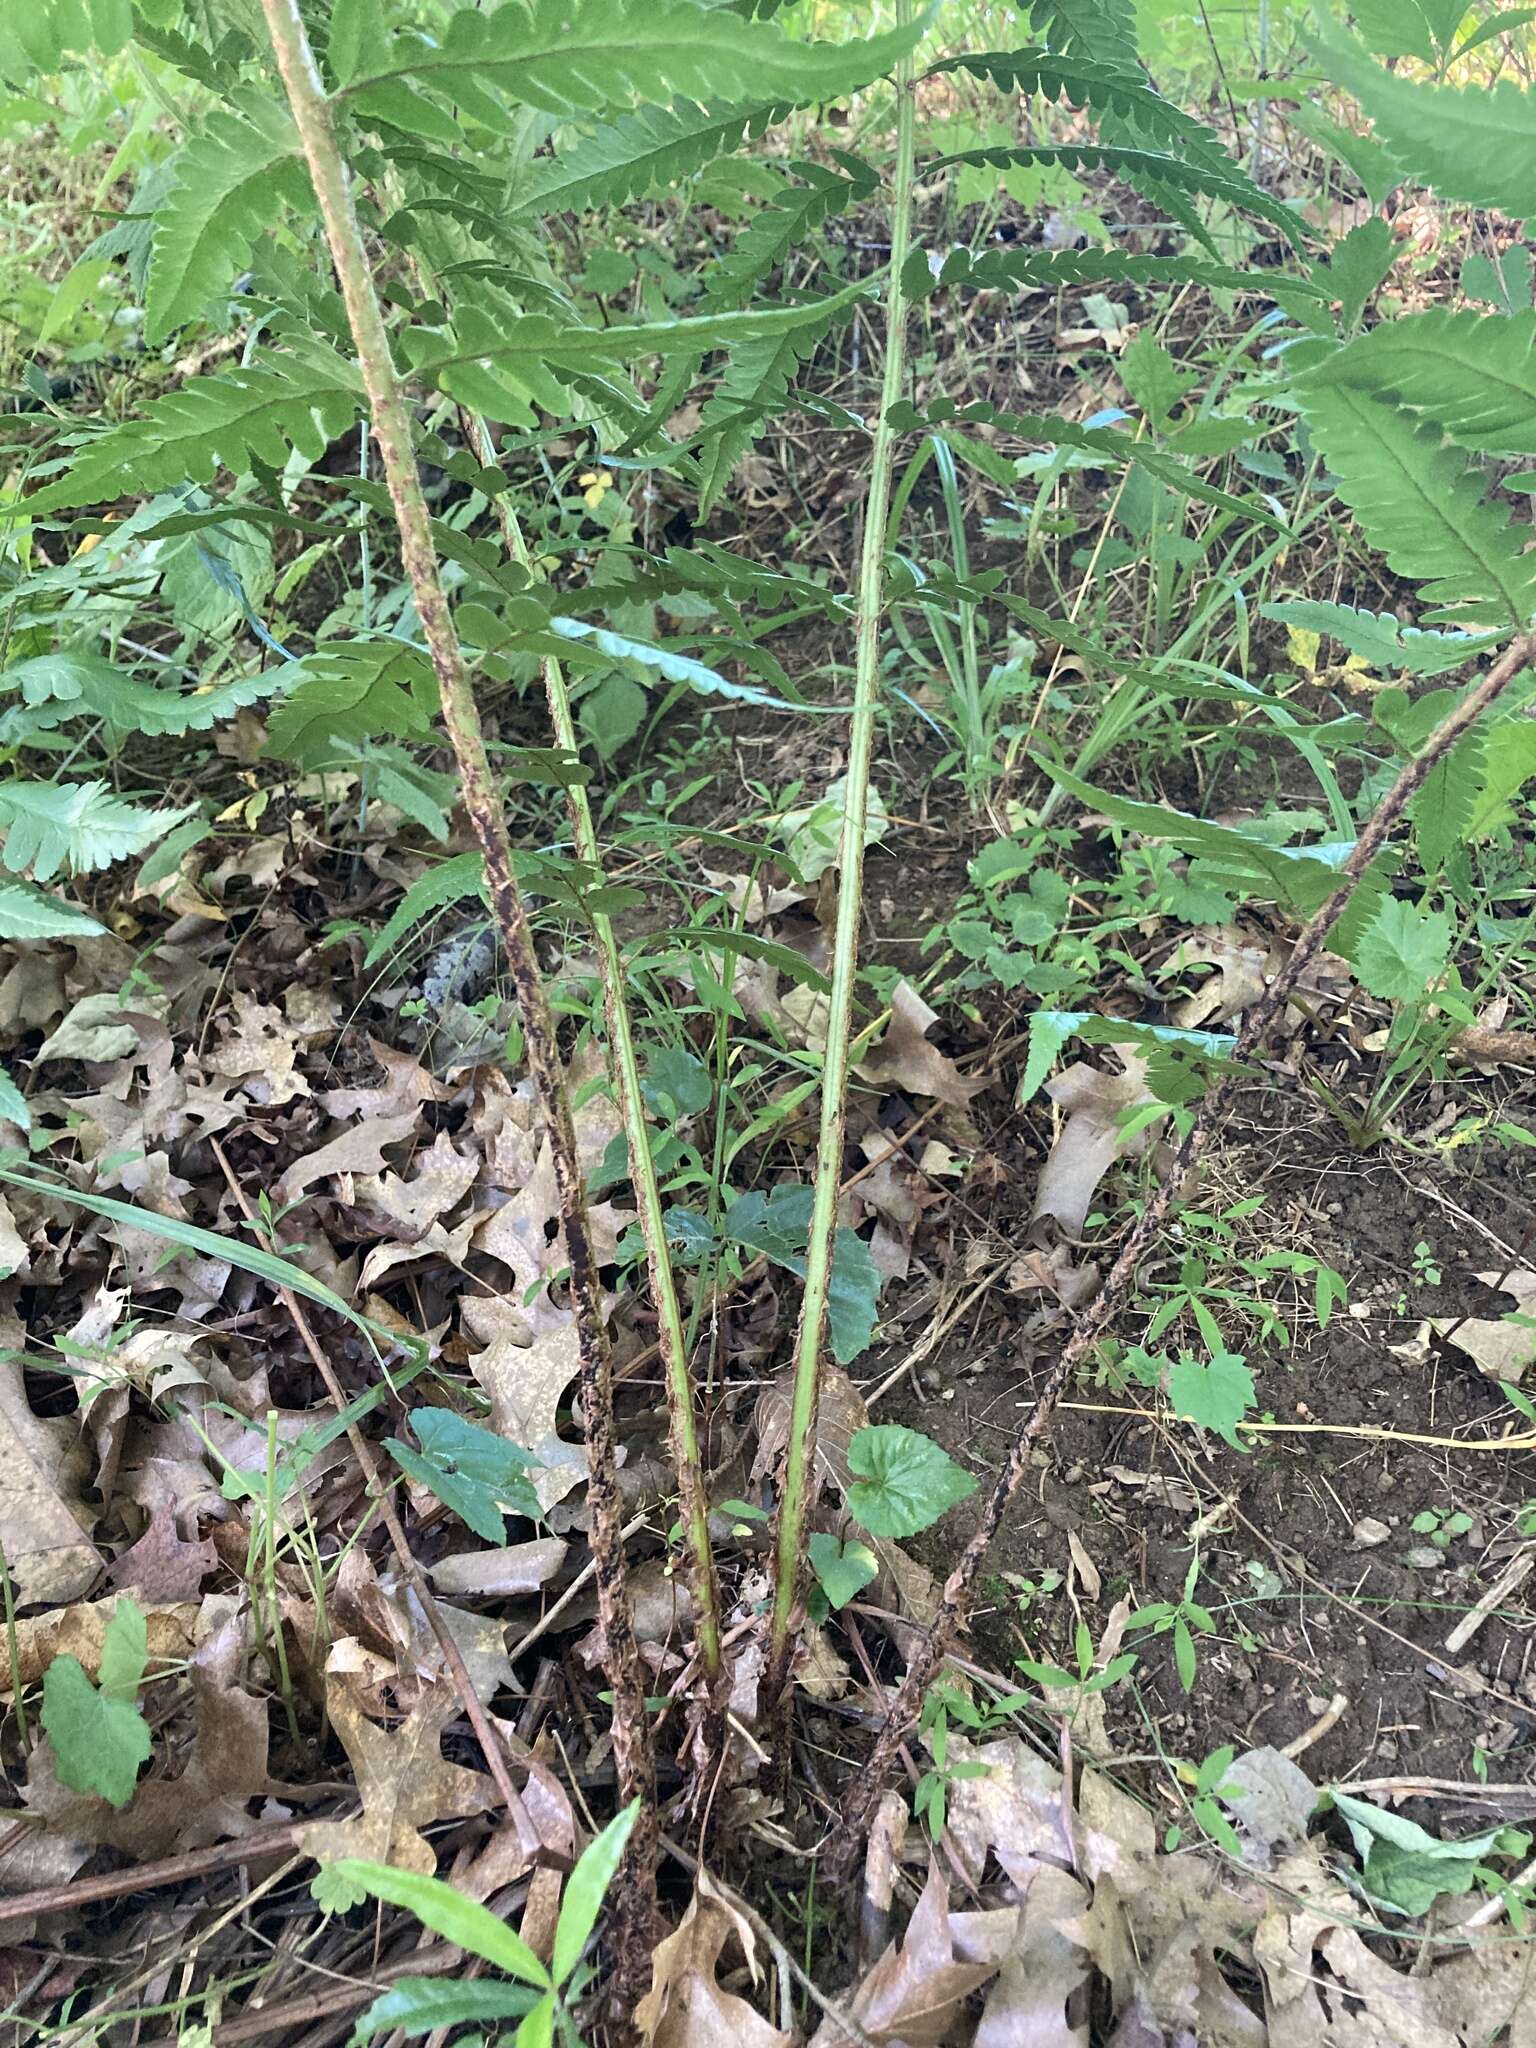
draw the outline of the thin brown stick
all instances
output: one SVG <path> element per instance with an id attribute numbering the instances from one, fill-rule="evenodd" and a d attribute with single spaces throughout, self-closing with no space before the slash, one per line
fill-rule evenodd
<path id="1" fill-rule="evenodd" d="M 294 1849 L 309 1823 L 297 1822 L 261 1830 L 219 1845 L 31 1891 L 0 1898 L 0 1923 L 49 1915 L 198 1878 L 270 1855 L 281 1855 Z"/>
<path id="2" fill-rule="evenodd" d="M 509 1775 L 503 1748 L 484 1713 L 462 1654 L 441 1613 L 438 1602 L 408 1544 L 388 1483 L 381 1478 L 373 1447 L 353 1421 L 346 1424 L 347 1440 L 378 1510 L 399 1566 L 422 1608 L 445 1660 L 448 1673 L 475 1733 L 495 1785 L 526 1846 L 537 1847 L 541 1839 Z M 278 1288 L 279 1296 L 340 1415 L 347 1413 L 348 1399 L 296 1296 L 288 1288 Z M 255 1214 L 217 1138 L 210 1144 L 235 1199 L 248 1222 L 255 1222 Z"/>
<path id="3" fill-rule="evenodd" d="M 1028 1468 L 1030 1452 L 1050 1426 L 1058 1402 L 1123 1307 L 1141 1261 L 1154 1246 L 1178 1194 L 1230 1108 L 1242 1075 L 1240 1065 L 1262 1043 L 1283 1012 L 1289 997 L 1324 946 L 1368 868 L 1382 852 L 1411 798 L 1459 738 L 1495 703 L 1536 654 L 1536 634 L 1519 637 L 1433 733 L 1418 756 L 1407 764 L 1362 831 L 1343 869 L 1340 886 L 1304 928 L 1286 964 L 1246 1016 L 1229 1066 L 1208 1090 L 1191 1127 L 1126 1240 L 1097 1297 L 1083 1312 L 1050 1372 L 994 1486 L 976 1530 L 945 1585 L 938 1612 L 915 1651 L 902 1684 L 892 1700 L 867 1765 L 849 1782 L 843 1814 L 829 1844 L 826 1863 L 834 1887 L 847 1882 L 872 1810 L 955 1635 L 970 1611 L 983 1561 Z"/>
<path id="4" fill-rule="evenodd" d="M 398 531 L 403 566 L 441 693 L 443 719 L 458 765 L 465 807 L 483 855 L 488 893 L 521 1015 L 530 1069 L 542 1111 L 558 1200 L 579 1347 L 582 1417 L 589 1461 L 588 1502 L 604 1666 L 613 1697 L 613 1749 L 622 1801 L 641 1801 L 619 1896 L 632 1940 L 621 1940 L 620 1952 L 638 1969 L 647 1958 L 654 1909 L 655 1771 L 644 1676 L 627 1591 L 617 1476 L 611 1360 L 570 1102 L 551 1013 L 514 864 L 501 796 L 489 764 L 476 699 L 438 570 L 430 519 L 412 443 L 410 415 L 395 369 L 349 180 L 297 0 L 261 0 L 268 31 L 313 184 L 348 318 Z"/>

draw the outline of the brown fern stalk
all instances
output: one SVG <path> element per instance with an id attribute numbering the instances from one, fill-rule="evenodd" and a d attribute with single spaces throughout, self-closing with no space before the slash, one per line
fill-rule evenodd
<path id="1" fill-rule="evenodd" d="M 1245 1017 L 1229 1067 L 1211 1085 L 1187 1134 L 1129 1235 L 1094 1302 L 1084 1311 L 1047 1377 L 985 1505 L 978 1527 L 944 1586 L 939 1611 L 918 1645 L 886 1715 L 867 1763 L 848 1785 L 842 1814 L 829 1842 L 824 1866 L 834 1887 L 847 1881 L 876 1800 L 895 1767 L 900 1748 L 918 1722 L 923 1701 L 971 1608 L 983 1562 L 1026 1473 L 1032 1448 L 1049 1430 L 1057 1403 L 1125 1305 L 1139 1264 L 1152 1250 L 1180 1190 L 1225 1118 L 1242 1078 L 1241 1063 L 1263 1043 L 1427 776 L 1536 657 L 1536 634 L 1518 638 L 1430 737 L 1421 752 L 1403 770 L 1363 829 L 1342 871 L 1342 884 L 1306 925 L 1285 965 Z"/>
<path id="2" fill-rule="evenodd" d="M 268 30 L 314 187 L 352 333 L 398 531 L 403 564 L 441 693 L 443 717 L 460 773 L 464 804 L 483 855 L 489 896 L 511 974 L 551 1153 L 579 1342 L 583 1422 L 590 1467 L 588 1502 L 606 1677 L 612 1690 L 614 1757 L 621 1801 L 641 1800 L 641 1817 L 630 1839 L 627 1877 L 614 1894 L 629 1939 L 621 1939 L 620 1970 L 633 1983 L 648 1979 L 656 1849 L 655 1773 L 643 1675 L 627 1591 L 617 1479 L 611 1363 L 565 1074 L 514 864 L 500 796 L 488 760 L 474 691 L 441 582 L 404 398 L 395 370 L 347 171 L 296 0 L 261 0 Z"/>

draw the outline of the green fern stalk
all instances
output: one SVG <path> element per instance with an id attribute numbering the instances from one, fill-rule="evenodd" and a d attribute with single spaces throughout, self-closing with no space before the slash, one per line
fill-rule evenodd
<path id="1" fill-rule="evenodd" d="M 296 0 L 261 0 L 267 26 L 322 216 L 357 353 L 376 441 L 399 532 L 402 561 L 440 688 L 444 721 L 461 774 L 465 805 L 482 850 L 491 905 L 504 943 L 551 1150 L 578 1331 L 583 1419 L 590 1466 L 588 1498 L 606 1676 L 613 1692 L 615 1764 L 622 1801 L 641 1800 L 641 1816 L 628 1851 L 629 1881 L 619 1892 L 624 1925 L 619 1958 L 621 1981 L 649 1981 L 649 1938 L 654 1923 L 656 1828 L 654 1756 L 625 1574 L 614 1433 L 611 1363 L 589 1231 L 585 1188 L 553 1023 L 515 870 L 500 798 L 489 764 L 474 693 L 438 572 L 428 511 L 412 446 L 408 410 L 397 379 L 345 164 L 334 135 L 329 107 Z"/>
<path id="2" fill-rule="evenodd" d="M 718 1586 L 709 1532 L 709 1503 L 694 1412 L 694 1395 L 681 1307 L 665 1232 L 664 1206 L 653 1158 L 621 951 L 610 916 L 593 910 L 590 921 L 597 949 L 615 1081 L 629 1149 L 630 1175 L 637 1195 L 658 1327 L 683 1530 L 690 1561 L 700 1659 L 714 1714 L 723 1715 L 724 1702 L 717 1692 L 723 1675 Z M 564 672 L 556 658 L 544 657 L 541 666 L 555 744 L 574 754 L 580 746 Z M 565 789 L 576 858 L 594 868 L 601 867 L 600 847 L 585 787 L 575 782 Z M 494 501 L 508 550 L 520 566 L 533 575 L 535 566 L 516 515 L 504 493 Z M 498 454 L 483 420 L 468 419 L 470 436 L 484 464 L 494 465 Z"/>
<path id="3" fill-rule="evenodd" d="M 826 1046 L 821 1076 L 821 1115 L 803 1300 L 797 1335 L 791 1409 L 775 1538 L 775 1570 L 766 1697 L 773 1712 L 785 1696 L 806 1552 L 806 1516 L 812 1492 L 819 1385 L 841 1175 L 852 1012 L 861 909 L 868 785 L 879 692 L 879 656 L 884 594 L 884 550 L 897 435 L 890 416 L 900 396 L 904 374 L 906 301 L 903 279 L 909 245 L 915 126 L 913 57 L 908 53 L 896 65 L 897 142 L 892 203 L 891 260 L 884 373 L 862 537 L 856 627 L 855 676 Z M 897 20 L 904 28 L 910 19 L 910 0 L 898 0 Z"/>

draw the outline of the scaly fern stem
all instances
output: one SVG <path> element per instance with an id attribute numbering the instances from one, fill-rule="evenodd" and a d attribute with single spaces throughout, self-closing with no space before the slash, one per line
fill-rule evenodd
<path id="1" fill-rule="evenodd" d="M 902 273 L 909 249 L 915 125 L 913 56 L 907 55 L 896 66 L 897 146 L 894 172 L 885 364 L 862 537 L 856 630 L 855 677 L 840 863 L 840 884 L 821 1093 L 821 1115 L 803 1301 L 797 1336 L 790 1418 L 775 1535 L 775 1574 L 765 1697 L 773 1713 L 786 1696 L 803 1572 L 815 1455 L 817 1406 L 841 1175 L 852 1012 L 860 924 L 868 785 L 879 694 L 880 643 L 884 600 L 884 552 L 896 438 L 888 416 L 901 394 L 904 373 L 906 304 Z M 897 21 L 905 28 L 911 16 L 910 0 L 898 0 Z"/>
<path id="2" fill-rule="evenodd" d="M 652 1153 L 632 1021 L 625 989 L 624 963 L 611 918 L 594 910 L 590 920 L 597 950 L 615 1081 L 629 1149 L 630 1173 L 637 1197 L 658 1326 L 684 1538 L 689 1555 L 699 1655 L 715 1719 L 721 1722 L 725 1704 L 718 1691 L 723 1673 L 718 1587 L 709 1531 L 709 1505 L 694 1411 L 694 1394 L 680 1302 L 666 1238 L 664 1210 Z M 564 672 L 556 658 L 544 657 L 541 666 L 555 743 L 574 754 L 580 747 Z M 575 783 L 565 791 L 576 857 L 594 867 L 601 867 L 601 851 L 586 789 Z M 536 573 L 516 512 L 503 496 L 494 504 L 509 553 L 521 568 Z M 493 467 L 498 455 L 484 422 L 471 417 L 465 422 L 482 462 Z M 705 1747 L 712 1755 L 719 1743 L 712 1739 Z"/>
<path id="3" fill-rule="evenodd" d="M 648 1980 L 655 1901 L 656 1810 L 654 1762 L 643 1675 L 627 1592 L 616 1474 L 611 1363 L 587 1218 L 586 1193 L 554 1027 L 516 874 L 499 791 L 492 777 L 473 689 L 439 575 L 429 517 L 412 444 L 408 409 L 395 374 L 383 317 L 323 86 L 295 0 L 261 0 L 268 30 L 318 201 L 364 380 L 375 438 L 398 528 L 402 560 L 440 689 L 444 722 L 460 771 L 465 805 L 484 857 L 489 896 L 513 981 L 551 1153 L 579 1341 L 583 1421 L 590 1466 L 588 1497 L 605 1671 L 613 1693 L 615 1762 L 621 1800 L 641 1799 L 641 1819 L 629 1843 L 629 1881 L 615 1889 L 622 1917 L 619 1974 L 633 1986 Z"/>

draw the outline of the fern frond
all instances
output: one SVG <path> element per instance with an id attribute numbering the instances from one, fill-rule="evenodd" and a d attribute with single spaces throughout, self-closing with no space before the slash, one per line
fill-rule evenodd
<path id="1" fill-rule="evenodd" d="M 316 343 L 300 352 L 259 354 L 248 366 L 228 366 L 217 375 L 196 379 L 144 406 L 137 417 L 107 430 L 76 449 L 66 474 L 24 500 L 18 509 L 29 517 L 45 517 L 59 510 L 103 502 L 129 491 L 142 496 L 190 481 L 206 482 L 221 464 L 237 474 L 248 473 L 256 461 L 280 468 L 293 448 L 315 461 L 364 409 L 361 382 L 353 365 Z"/>
<path id="2" fill-rule="evenodd" d="M 118 732 L 173 736 L 210 729 L 215 723 L 272 692 L 278 672 L 270 670 L 232 680 L 214 688 L 188 693 L 157 687 L 88 652 L 61 650 L 24 660 L 4 672 L 4 685 L 21 690 L 22 703 L 0 715 L 0 743 L 19 744 L 38 731 L 51 730 L 82 715 L 100 720 Z"/>
<path id="3" fill-rule="evenodd" d="M 1090 452 L 1117 464 L 1133 463 L 1182 495 L 1283 532 L 1285 527 L 1266 506 L 1230 495 L 1183 465 L 1177 458 L 1131 436 L 1104 427 L 1090 427 L 1053 415 L 1021 414 L 1003 410 L 981 400 L 959 407 L 952 400 L 940 399 L 921 410 L 904 401 L 892 410 L 891 421 L 902 430 L 983 423 L 1036 445 L 1070 447 Z"/>
<path id="4" fill-rule="evenodd" d="M 885 75 L 922 34 L 923 24 L 841 44 L 798 42 L 770 23 L 751 21 L 693 0 L 529 0 L 484 15 L 466 6 L 454 10 L 440 38 L 402 32 L 391 40 L 388 63 L 371 75 L 351 82 L 337 97 L 391 120 L 391 88 L 398 84 L 429 90 L 455 101 L 476 119 L 505 130 L 509 120 L 497 96 L 564 117 L 642 102 L 791 99 L 798 103 L 850 93 Z"/>
<path id="5" fill-rule="evenodd" d="M 1081 57 L 1100 65 L 1139 75 L 1134 0 L 1033 0 L 1027 8 L 1032 33 L 1040 35 L 1053 52 Z"/>
<path id="6" fill-rule="evenodd" d="M 0 880 L 0 938 L 7 940 L 36 940 L 57 937 L 77 938 L 101 935 L 106 928 L 80 907 L 57 898 L 25 882 Z"/>
<path id="7" fill-rule="evenodd" d="M 1426 874 L 1433 875 L 1441 869 L 1454 849 L 1470 835 L 1476 810 L 1487 781 L 1487 741 L 1480 730 L 1469 731 L 1431 771 L 1411 805 L 1410 813 L 1420 862 Z"/>
<path id="8" fill-rule="evenodd" d="M 57 72 L 66 57 L 96 51 L 106 58 L 117 55 L 134 35 L 133 0 L 23 0 L 0 14 L 0 75 L 22 83 L 32 74 Z"/>
<path id="9" fill-rule="evenodd" d="M 1404 670 L 1416 676 L 1431 677 L 1460 667 L 1501 643 L 1502 633 L 1475 636 L 1457 632 L 1431 632 L 1403 626 L 1394 613 L 1381 614 L 1323 601 L 1291 600 L 1260 607 L 1261 618 L 1329 636 L 1380 671 Z"/>
<path id="10" fill-rule="evenodd" d="M 919 167 L 923 177 L 957 163 L 1004 169 L 1019 165 L 1044 164 L 1075 170 L 1106 169 L 1139 189 L 1165 189 L 1218 198 L 1235 209 L 1250 212 L 1280 229 L 1292 246 L 1300 250 L 1305 226 L 1293 209 L 1262 191 L 1229 162 L 1221 165 L 1204 160 L 1187 161 L 1164 152 L 1107 145 L 1070 144 L 972 149 L 934 159 Z"/>
<path id="11" fill-rule="evenodd" d="M 279 204 L 305 205 L 312 189 L 298 159 L 299 139 L 287 114 L 276 102 L 255 92 L 244 92 L 234 108 L 213 112 L 203 131 L 174 155 L 169 167 L 177 181 L 155 213 L 145 296 L 145 339 L 152 347 L 193 317 L 245 267 L 255 235 L 273 222 Z"/>
<path id="12" fill-rule="evenodd" d="M 1029 287 L 1055 292 L 1080 286 L 1101 287 L 1114 284 L 1191 284 L 1282 300 L 1288 296 L 1319 302 L 1328 299 L 1328 289 L 1312 280 L 1277 271 L 1241 269 L 1180 256 L 1170 257 L 1135 254 L 1121 250 L 1049 251 L 1035 248 L 1000 247 L 977 250 L 952 246 L 935 272 L 927 252 L 919 250 L 910 258 L 903 277 L 908 298 L 921 300 L 941 289 L 959 286 L 1013 290 Z"/>
<path id="13" fill-rule="evenodd" d="M 274 682 L 285 693 L 268 716 L 266 752 L 306 768 L 324 767 L 337 740 L 360 741 L 377 736 L 396 738 L 425 735 L 431 728 L 430 704 L 437 688 L 427 656 L 420 648 L 394 638 L 329 645 L 277 670 Z"/>
<path id="14" fill-rule="evenodd" d="M 1470 202 L 1523 219 L 1536 213 L 1536 132 L 1529 91 L 1508 77 L 1469 89 L 1431 85 L 1385 69 L 1371 60 L 1353 39 L 1318 26 L 1308 36 L 1330 79 L 1353 95 L 1371 121 L 1374 134 L 1398 165 L 1444 198 Z"/>
<path id="15" fill-rule="evenodd" d="M 1318 387 L 1345 386 L 1374 395 L 1387 395 L 1435 423 L 1466 448 L 1486 452 L 1536 454 L 1536 312 L 1503 315 L 1434 309 L 1385 323 L 1358 337 L 1310 371 L 1304 382 Z"/>
<path id="16" fill-rule="evenodd" d="M 1424 598 L 1441 608 L 1429 617 L 1440 623 L 1523 626 L 1536 612 L 1536 553 L 1526 552 L 1529 532 L 1511 526 L 1508 506 L 1487 500 L 1487 482 L 1444 443 L 1439 426 L 1420 423 L 1400 408 L 1347 386 L 1302 384 L 1297 393 L 1313 437 L 1333 474 L 1339 495 L 1354 511 L 1365 535 L 1398 574 L 1425 583 Z"/>
<path id="17" fill-rule="evenodd" d="M 793 162 L 789 167 L 803 182 L 795 187 L 785 179 L 780 199 L 756 214 L 739 234 L 730 252 L 707 272 L 706 295 L 712 305 L 744 305 L 759 284 L 787 253 L 828 218 L 870 198 L 879 185 L 874 173 L 857 158 L 834 151 L 841 171 L 807 162 Z"/>
<path id="18" fill-rule="evenodd" d="M 380 960 L 393 955 L 416 928 L 436 911 L 483 893 L 484 871 L 482 856 L 475 852 L 457 855 L 428 869 L 409 887 L 389 919 L 371 941 L 364 956 L 364 968 L 373 968 Z"/>
<path id="19" fill-rule="evenodd" d="M 719 499 L 735 466 L 775 412 L 782 409 L 791 381 L 837 319 L 835 315 L 826 322 L 805 326 L 785 335 L 745 344 L 735 351 L 717 390 L 705 408 L 700 423 L 701 434 L 714 434 L 704 466 L 704 481 L 700 496 L 700 520 L 706 518 Z"/>
<path id="20" fill-rule="evenodd" d="M 788 103 L 779 106 L 759 105 L 700 108 L 642 107 L 613 121 L 552 159 L 535 158 L 516 173 L 510 204 L 503 209 L 504 217 L 512 219 L 622 205 L 680 181 L 759 134 L 790 109 Z"/>
<path id="21" fill-rule="evenodd" d="M 68 784 L 14 780 L 0 785 L 0 828 L 5 831 L 4 866 L 15 875 L 29 872 L 38 880 L 46 880 L 66 868 L 76 873 L 99 869 L 144 850 L 196 811 L 195 805 L 172 810 L 137 807 L 113 794 L 104 781 Z"/>
<path id="22" fill-rule="evenodd" d="M 504 405 L 522 406 L 543 392 L 546 380 L 648 357 L 687 358 L 783 336 L 802 328 L 827 323 L 872 289 L 872 280 L 860 280 L 834 296 L 797 305 L 683 317 L 673 320 L 596 328 L 562 328 L 544 313 L 502 321 L 481 305 L 467 305 L 456 312 L 454 328 L 440 330 L 413 329 L 405 336 L 414 369 L 436 381 L 449 395 L 495 419 L 507 418 Z M 550 410 L 561 410 L 558 400 L 543 399 Z"/>
<path id="23" fill-rule="evenodd" d="M 1001 90 L 1040 95 L 1050 101 L 1092 111 L 1100 122 L 1101 132 L 1116 143 L 1175 151 L 1190 161 L 1210 162 L 1238 177 L 1241 173 L 1212 130 L 1158 93 L 1140 69 L 1127 70 L 1073 53 L 1059 54 L 1036 47 L 1011 51 L 969 52 L 935 63 L 929 75 L 958 70 L 986 79 Z"/>

